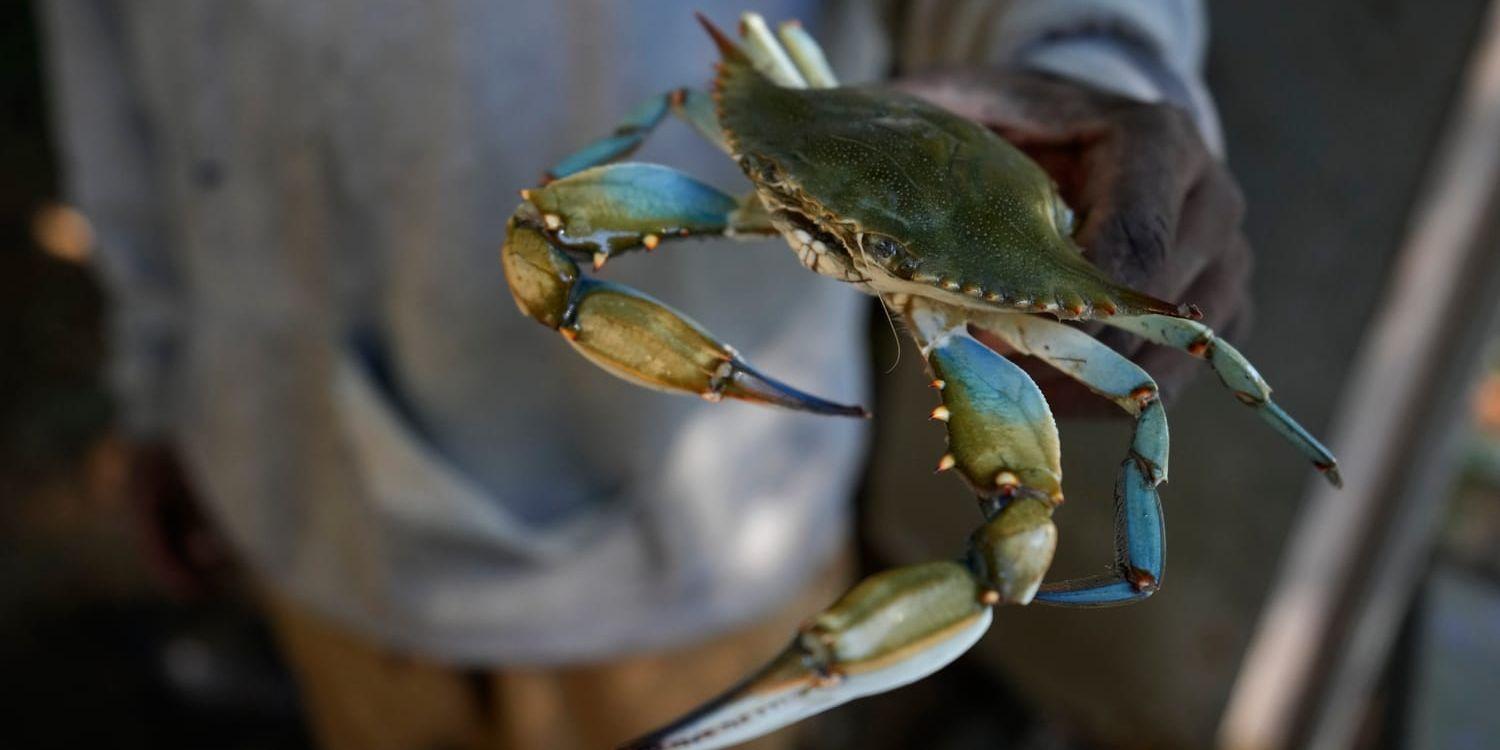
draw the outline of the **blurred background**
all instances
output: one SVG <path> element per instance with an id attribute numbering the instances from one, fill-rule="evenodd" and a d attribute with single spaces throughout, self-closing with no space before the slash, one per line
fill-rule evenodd
<path id="1" fill-rule="evenodd" d="M 1334 496 L 1315 488 L 1301 462 L 1204 377 L 1171 405 L 1174 450 L 1167 504 L 1171 573 L 1163 593 L 1138 607 L 1084 612 L 1038 608 L 1006 612 L 981 648 L 930 680 L 837 711 L 803 740 L 807 747 L 1044 748 L 1259 746 L 1475 748 L 1500 746 L 1500 345 L 1494 334 L 1498 235 L 1491 143 L 1500 143 L 1494 10 L 1484 1 L 1344 0 L 1294 4 L 1212 1 L 1208 82 L 1220 106 L 1232 168 L 1249 200 L 1247 231 L 1257 254 L 1255 328 L 1242 348 L 1277 387 L 1278 401 L 1316 433 L 1330 436 L 1350 468 L 1350 491 Z M 0 440 L 0 707 L 0 747 L 309 748 L 295 687 L 229 562 L 223 584 L 204 589 L 171 585 L 152 566 L 152 533 L 125 499 L 126 474 L 103 381 L 105 301 L 94 272 L 90 223 L 61 196 L 34 2 L 0 2 Z M 932 404 L 918 360 L 907 352 L 893 372 L 876 375 L 876 440 L 858 504 L 862 570 L 945 556 L 974 522 L 959 483 L 926 472 L 942 448 L 942 433 L 923 421 Z M 1060 574 L 1090 571 L 1108 559 L 1111 473 L 1129 426 L 1119 421 L 1069 421 L 1062 425 L 1071 500 L 1061 512 Z M 869 334 L 878 373 L 897 357 L 885 320 L 872 307 Z M 1480 220 L 1454 226 L 1454 196 L 1478 202 Z"/>

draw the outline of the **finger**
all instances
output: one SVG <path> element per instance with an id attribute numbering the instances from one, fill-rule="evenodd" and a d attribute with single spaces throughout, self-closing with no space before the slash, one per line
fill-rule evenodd
<path id="1" fill-rule="evenodd" d="M 1087 154 L 1085 168 L 1088 174 L 1086 189 L 1080 201 L 1084 219 L 1077 237 L 1093 261 L 1114 279 L 1152 295 L 1168 294 L 1190 277 L 1170 266 L 1183 207 L 1192 187 L 1200 181 L 1210 159 L 1186 116 L 1172 108 L 1140 105 L 1121 112 L 1116 119 L 1116 130 Z"/>
<path id="2" fill-rule="evenodd" d="M 1209 267 L 1232 255 L 1243 255 L 1243 258 L 1229 258 L 1233 270 L 1248 278 L 1250 247 L 1239 234 L 1245 211 L 1243 195 L 1223 165 L 1215 163 L 1205 170 L 1203 177 L 1189 192 L 1185 200 L 1177 233 L 1177 240 L 1171 263 L 1180 272 L 1181 285 L 1163 292 L 1181 297 L 1184 302 L 1196 304 L 1208 315 L 1213 316 L 1208 309 L 1222 303 L 1214 298 L 1192 298 L 1190 287 L 1198 282 L 1198 277 Z M 1218 319 L 1226 320 L 1234 315 L 1232 308 L 1220 314 Z"/>
<path id="3" fill-rule="evenodd" d="M 1249 245 L 1238 234 L 1244 214 L 1244 199 L 1228 172 L 1220 163 L 1212 162 L 1203 171 L 1203 178 L 1189 189 L 1182 205 L 1172 247 L 1163 267 L 1153 278 L 1159 286 L 1152 292 L 1163 298 L 1196 305 L 1208 315 L 1211 322 L 1233 319 L 1243 294 L 1231 298 L 1204 296 L 1202 290 L 1193 288 L 1203 274 L 1230 254 L 1246 256 L 1231 260 L 1240 265 L 1230 268 L 1248 278 Z M 1111 328 L 1100 337 L 1127 357 L 1137 355 L 1143 342 L 1121 330 Z"/>
<path id="4" fill-rule="evenodd" d="M 894 83 L 892 88 L 921 98 L 998 130 L 1015 142 L 1064 140 L 1079 129 L 1103 127 L 1106 114 L 1129 100 L 1075 83 L 1040 74 L 985 70 L 932 72 L 904 78 Z"/>

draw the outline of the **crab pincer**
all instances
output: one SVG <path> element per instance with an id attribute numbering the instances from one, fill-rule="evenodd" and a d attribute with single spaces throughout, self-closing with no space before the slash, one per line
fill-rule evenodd
<path id="1" fill-rule="evenodd" d="M 668 748 L 707 750 L 744 742 L 857 698 L 894 689 L 933 673 L 963 653 L 989 628 L 992 617 L 981 586 L 966 567 L 956 562 L 935 562 L 886 571 L 866 579 L 801 627 L 789 645 L 758 673 L 673 724 L 621 746 L 629 750 L 664 750 Z"/>
<path id="2" fill-rule="evenodd" d="M 753 370 L 731 347 L 721 343 L 688 318 L 647 295 L 626 286 L 585 278 L 575 263 L 538 228 L 513 219 L 502 255 L 512 291 L 521 311 L 546 326 L 559 331 L 575 349 L 596 364 L 626 380 L 658 390 L 693 393 L 711 401 L 729 398 L 762 403 L 821 414 L 862 417 L 868 415 L 862 407 L 838 404 L 800 391 Z"/>

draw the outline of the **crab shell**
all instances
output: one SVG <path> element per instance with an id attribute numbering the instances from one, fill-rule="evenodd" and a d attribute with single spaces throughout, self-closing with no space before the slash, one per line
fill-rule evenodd
<path id="1" fill-rule="evenodd" d="M 798 89 L 778 86 L 757 71 L 739 47 L 709 26 L 723 57 L 713 86 L 719 123 L 733 153 L 776 223 L 812 270 L 863 285 L 873 293 L 906 293 L 971 307 L 1026 312 L 1048 312 L 1072 319 L 1153 313 L 1190 318 L 1190 307 L 1169 303 L 1113 282 L 1085 258 L 1071 238 L 1071 213 L 1048 175 L 1025 154 L 983 126 L 911 96 L 883 89 L 856 87 Z"/>

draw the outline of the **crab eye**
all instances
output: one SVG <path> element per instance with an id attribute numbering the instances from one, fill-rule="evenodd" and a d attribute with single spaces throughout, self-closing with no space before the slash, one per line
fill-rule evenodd
<path id="1" fill-rule="evenodd" d="M 882 263 L 887 263 L 905 253 L 904 249 L 900 243 L 892 238 L 881 235 L 865 235 L 863 246 L 865 252 L 874 259 Z"/>

